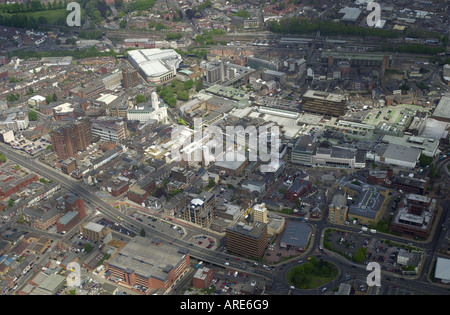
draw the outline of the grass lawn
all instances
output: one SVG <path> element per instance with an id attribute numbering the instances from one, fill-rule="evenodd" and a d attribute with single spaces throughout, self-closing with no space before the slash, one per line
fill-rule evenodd
<path id="1" fill-rule="evenodd" d="M 56 24 L 57 21 L 62 18 L 65 22 L 67 15 L 72 11 L 69 11 L 65 9 L 59 9 L 55 10 L 51 10 L 32 12 L 30 12 L 20 13 L 28 17 L 33 17 L 37 22 L 40 16 L 47 18 L 46 19 L 48 24 Z M 9 16 L 14 14 L 10 14 L 4 13 L 1 15 Z"/>
<path id="2" fill-rule="evenodd" d="M 41 15 L 42 16 L 46 18 L 48 22 L 48 24 L 56 24 L 57 20 L 61 18 L 65 20 L 70 11 L 69 11 L 65 9 L 59 9 L 55 10 L 52 10 L 35 12 L 31 12 L 25 13 L 28 15 L 34 17 L 37 21 Z"/>
<path id="3" fill-rule="evenodd" d="M 315 258 L 309 261 L 304 264 L 295 267 L 288 272 L 287 279 L 289 284 L 300 289 L 308 290 L 317 288 L 329 282 L 335 280 L 338 274 L 338 269 L 334 264 L 324 261 L 318 262 Z"/>

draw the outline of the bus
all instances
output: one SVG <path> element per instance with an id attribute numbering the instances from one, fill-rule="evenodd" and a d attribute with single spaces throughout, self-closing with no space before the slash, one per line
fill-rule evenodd
<path id="1" fill-rule="evenodd" d="M 201 260 L 195 267 L 195 269 L 198 269 L 203 263 Z"/>

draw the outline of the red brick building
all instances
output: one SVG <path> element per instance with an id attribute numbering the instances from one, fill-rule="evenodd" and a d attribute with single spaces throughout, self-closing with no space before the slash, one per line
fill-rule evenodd
<path id="1" fill-rule="evenodd" d="M 373 184 L 382 185 L 386 184 L 386 180 L 392 177 L 393 175 L 393 170 L 388 170 L 384 171 L 380 170 L 370 170 L 368 176 L 368 183 Z"/>
<path id="2" fill-rule="evenodd" d="M 63 126 L 53 131 L 51 135 L 51 140 L 53 149 L 57 154 L 59 158 L 64 160 L 75 155 L 79 151 L 84 151 L 92 142 L 92 132 L 91 123 L 88 118 L 80 118 L 74 122 Z"/>
<path id="3" fill-rule="evenodd" d="M 85 209 L 84 202 L 81 198 L 76 197 L 75 195 L 70 194 L 64 197 L 65 201 L 66 212 L 67 211 L 75 211 L 79 213 L 81 219 L 83 219 L 86 217 L 86 213 Z"/>
<path id="4" fill-rule="evenodd" d="M 56 224 L 57 226 L 57 231 L 61 233 L 64 233 L 69 231 L 74 227 L 80 222 L 80 219 L 78 213 L 74 211 L 70 211 L 60 218 Z"/>
<path id="5" fill-rule="evenodd" d="M 26 187 L 33 182 L 38 181 L 38 176 L 34 174 L 30 174 L 23 177 L 16 176 L 16 174 L 10 173 L 8 174 L 0 174 L 0 200 L 4 199 L 17 192 L 22 188 Z"/>
<path id="6" fill-rule="evenodd" d="M 199 268 L 194 275 L 192 281 L 194 289 L 195 288 L 204 289 L 209 287 L 212 281 L 214 276 L 213 274 L 213 270 L 209 268 L 203 267 L 204 268 Z"/>
<path id="7" fill-rule="evenodd" d="M 116 255 L 109 260 L 105 265 L 107 269 L 111 274 L 110 279 L 127 287 L 141 294 L 151 294 L 151 291 L 161 290 L 165 292 L 174 286 L 182 276 L 186 274 L 190 264 L 190 257 L 188 249 L 179 248 L 156 239 L 150 240 L 144 237 L 136 236 Z"/>
<path id="8" fill-rule="evenodd" d="M 156 187 L 156 183 L 153 181 L 149 181 L 151 180 L 144 179 L 137 184 L 130 187 L 128 191 L 127 196 L 129 200 L 139 204 L 143 203 L 146 199 Z"/>
<path id="9" fill-rule="evenodd" d="M 309 190 L 312 186 L 312 182 L 310 181 L 297 178 L 289 188 L 287 189 L 286 194 L 286 199 L 292 202 L 295 202 Z"/>
<path id="10" fill-rule="evenodd" d="M 123 181 L 114 180 L 104 184 L 104 189 L 111 193 L 112 196 L 117 197 L 127 192 L 129 188 L 129 184 L 127 182 Z"/>
<path id="11" fill-rule="evenodd" d="M 429 237 L 438 211 L 438 203 L 436 199 L 433 199 L 426 196 L 414 194 L 409 194 L 399 203 L 397 211 L 391 223 L 391 231 L 400 232 L 405 235 L 410 235 L 426 239 Z"/>
<path id="12" fill-rule="evenodd" d="M 135 185 L 128 190 L 127 197 L 130 201 L 136 202 L 134 203 L 140 204 L 144 202 L 146 198 L 150 195 L 150 193 L 140 188 L 139 186 Z"/>
<path id="13" fill-rule="evenodd" d="M 86 213 L 84 204 L 83 200 L 71 194 L 64 197 L 65 209 L 66 213 L 58 220 L 57 224 L 57 228 L 58 232 L 68 232 L 86 217 Z"/>
<path id="14" fill-rule="evenodd" d="M 61 164 L 61 168 L 62 172 L 68 175 L 70 175 L 76 168 L 76 164 L 75 160 L 66 159 L 68 160 L 64 160 Z"/>

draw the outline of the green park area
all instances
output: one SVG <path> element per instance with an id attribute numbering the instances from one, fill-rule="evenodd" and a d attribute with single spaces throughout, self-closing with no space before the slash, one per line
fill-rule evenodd
<path id="1" fill-rule="evenodd" d="M 290 270 L 287 277 L 289 284 L 299 289 L 308 290 L 317 288 L 329 282 L 334 280 L 338 275 L 338 271 L 337 267 L 333 264 L 329 262 L 322 260 L 317 260 L 316 256 L 311 256 L 306 263 L 300 265 Z"/>
<path id="2" fill-rule="evenodd" d="M 32 17 L 38 21 L 39 21 L 40 17 L 41 17 L 45 18 L 47 22 L 44 24 L 57 24 L 58 20 L 63 21 L 65 21 L 67 16 L 69 12 L 65 9 L 58 9 L 56 10 L 51 10 L 36 12 L 31 12 L 23 13 L 26 15 Z"/>
<path id="3" fill-rule="evenodd" d="M 63 25 L 66 21 L 66 18 L 69 13 L 66 9 L 57 9 L 53 10 L 49 10 L 31 12 L 11 13 L 0 13 L 0 25 L 7 26 L 17 27 L 22 28 L 33 28 L 37 26 L 37 23 L 40 24 Z"/>

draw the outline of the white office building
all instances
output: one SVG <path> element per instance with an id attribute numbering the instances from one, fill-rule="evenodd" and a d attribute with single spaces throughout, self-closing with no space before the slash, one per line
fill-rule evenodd
<path id="1" fill-rule="evenodd" d="M 168 117 L 167 108 L 165 105 L 161 105 L 157 94 L 154 91 L 151 95 L 151 103 L 145 103 L 139 104 L 132 109 L 127 110 L 127 120 L 136 120 L 141 123 L 145 123 L 151 120 L 157 120 L 158 122 L 165 123 Z"/>

